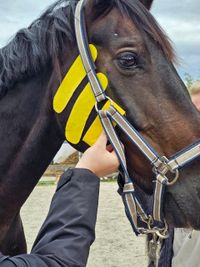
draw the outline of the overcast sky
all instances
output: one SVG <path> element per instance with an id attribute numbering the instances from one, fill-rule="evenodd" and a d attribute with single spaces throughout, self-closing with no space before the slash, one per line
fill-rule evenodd
<path id="1" fill-rule="evenodd" d="M 194 79 L 200 78 L 200 20 L 199 16 L 200 12 L 200 0 L 184 0 L 180 1 L 176 0 L 154 0 L 154 4 L 152 10 L 152 12 L 161 25 L 165 30 L 173 42 L 175 46 L 178 55 L 182 60 L 182 65 L 178 68 L 181 75 L 183 77 L 185 72 L 190 73 Z M 50 4 L 55 1 L 53 0 L 0 0 L 0 47 L 4 46 L 15 32 L 21 28 L 27 26 Z"/>

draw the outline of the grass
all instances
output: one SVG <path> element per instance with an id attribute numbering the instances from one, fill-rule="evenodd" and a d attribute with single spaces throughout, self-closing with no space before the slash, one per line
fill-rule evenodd
<path id="1" fill-rule="evenodd" d="M 56 185 L 56 182 L 52 181 L 39 181 L 37 185 L 38 186 L 51 186 Z"/>

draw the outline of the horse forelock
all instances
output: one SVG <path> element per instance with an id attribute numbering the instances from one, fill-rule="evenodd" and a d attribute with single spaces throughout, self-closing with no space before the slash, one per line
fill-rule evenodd
<path id="1" fill-rule="evenodd" d="M 148 10 L 143 4 L 142 1 L 136 0 L 135 1 L 131 0 L 112 0 L 108 1 L 102 0 L 93 0 L 93 20 L 97 19 L 102 16 L 102 17 L 106 15 L 110 12 L 113 7 L 116 7 L 120 12 L 122 16 L 127 17 L 127 16 L 131 19 L 133 23 L 142 34 L 147 34 L 156 44 L 156 45 L 162 49 L 166 57 L 170 62 L 177 63 L 176 56 L 172 45 L 170 40 L 164 31 L 155 19 Z"/>
<path id="2" fill-rule="evenodd" d="M 66 43 L 70 43 L 75 42 L 74 26 L 73 17 L 75 6 L 77 2 L 76 0 L 59 0 L 48 8 L 45 12 L 28 27 L 17 32 L 14 38 L 4 47 L 0 49 L 0 98 L 4 96 L 6 92 L 14 86 L 14 84 L 30 77 L 37 73 L 46 66 L 50 64 L 53 66 L 59 56 L 61 56 L 62 50 L 66 45 Z"/>

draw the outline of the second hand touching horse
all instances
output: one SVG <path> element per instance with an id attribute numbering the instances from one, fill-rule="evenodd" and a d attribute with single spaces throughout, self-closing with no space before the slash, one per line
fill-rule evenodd
<path id="1" fill-rule="evenodd" d="M 65 139 L 65 127 L 74 103 L 77 97 L 76 93 L 62 113 L 56 114 L 53 108 L 53 99 L 63 78 L 68 71 L 78 55 L 74 29 L 74 12 L 77 1 L 70 1 L 60 0 L 51 7 L 27 29 L 20 30 L 11 42 L 0 50 L 0 148 L 1 155 L 0 164 L 0 251 L 6 254 L 13 255 L 27 251 L 22 225 L 19 214 L 20 209 Z M 177 73 L 173 65 L 175 57 L 169 41 L 147 9 L 151 7 L 152 1 L 122 0 L 88 0 L 85 7 L 87 30 L 90 43 L 94 44 L 99 52 L 96 63 L 97 70 L 107 75 L 109 83 L 106 93 L 126 111 L 126 117 L 153 147 L 162 155 L 169 156 L 199 139 L 200 116 L 189 98 L 186 88 Z M 197 214 L 200 204 L 199 194 L 200 190 L 198 160 L 180 172 L 180 178 L 176 184 L 167 189 L 165 201 L 165 213 L 168 223 L 174 226 L 200 228 L 199 218 Z M 134 176 L 137 184 L 145 193 L 152 194 L 152 171 L 150 165 L 138 149 L 119 131 L 119 135 L 125 147 L 129 173 Z M 83 151 L 88 147 L 83 141 L 73 146 Z"/>

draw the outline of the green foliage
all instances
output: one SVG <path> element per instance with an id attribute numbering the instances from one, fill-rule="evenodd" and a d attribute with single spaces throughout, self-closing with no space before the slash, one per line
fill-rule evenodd
<path id="1" fill-rule="evenodd" d="M 192 94 L 193 94 L 198 91 L 199 93 L 200 89 L 199 91 L 200 88 L 199 86 L 200 80 L 200 78 L 196 79 L 192 78 L 192 77 L 189 73 L 185 73 L 184 76 L 185 83 L 187 88 L 191 95 Z"/>
<path id="2" fill-rule="evenodd" d="M 193 84 L 194 82 L 194 81 L 192 77 L 189 73 L 184 73 L 185 83 L 186 81 L 186 86 L 188 89 L 189 90 Z"/>

